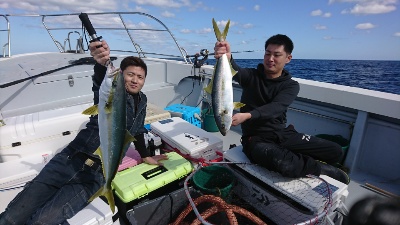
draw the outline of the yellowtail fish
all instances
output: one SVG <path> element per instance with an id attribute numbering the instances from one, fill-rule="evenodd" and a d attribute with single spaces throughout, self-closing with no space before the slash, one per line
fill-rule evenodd
<path id="1" fill-rule="evenodd" d="M 100 196 L 105 196 L 112 211 L 114 213 L 115 205 L 111 184 L 111 183 L 117 173 L 118 167 L 123 157 L 123 153 L 125 153 L 131 142 L 135 140 L 126 129 L 126 93 L 124 79 L 122 72 L 119 69 L 115 71 L 111 64 L 110 64 L 106 75 L 100 87 L 99 94 L 99 103 L 89 108 L 83 112 L 83 114 L 92 115 L 98 114 L 98 120 L 100 141 L 100 145 L 95 154 L 99 155 L 101 159 L 105 184 L 88 200 L 91 201 Z"/>
<path id="2" fill-rule="evenodd" d="M 213 111 L 216 124 L 221 134 L 225 136 L 230 128 L 232 123 L 233 110 L 244 106 L 244 104 L 236 102 L 233 102 L 233 95 L 232 78 L 237 72 L 232 67 L 230 63 L 226 54 L 224 54 L 219 58 L 218 58 L 214 67 L 214 71 L 212 80 L 209 84 L 205 89 L 207 93 L 211 94 L 212 106 Z M 230 21 L 229 19 L 222 34 L 218 27 L 218 26 L 214 19 L 212 21 L 215 34 L 218 41 L 225 41 L 229 27 Z"/>

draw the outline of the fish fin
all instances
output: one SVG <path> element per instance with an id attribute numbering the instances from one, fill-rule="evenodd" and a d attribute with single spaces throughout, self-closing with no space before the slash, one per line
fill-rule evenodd
<path id="1" fill-rule="evenodd" d="M 113 93 L 114 92 L 110 92 L 109 97 L 105 105 L 104 109 L 106 114 L 110 114 L 112 109 Z"/>
<path id="2" fill-rule="evenodd" d="M 215 20 L 213 19 L 215 18 L 212 19 L 213 27 L 217 40 L 220 41 L 221 41 L 221 36 L 222 36 L 217 24 Z"/>
<path id="3" fill-rule="evenodd" d="M 212 89 L 214 77 L 212 77 L 211 81 L 209 83 L 205 89 L 204 87 L 204 91 L 208 93 L 209 94 L 213 93 L 212 92 Z"/>
<path id="4" fill-rule="evenodd" d="M 124 144 L 124 146 L 128 146 L 127 145 L 129 146 L 131 142 L 136 141 L 136 139 L 130 134 L 128 130 L 126 130 Z"/>
<path id="5" fill-rule="evenodd" d="M 232 77 L 236 75 L 238 71 L 234 70 L 231 64 L 230 65 L 232 76 Z"/>
<path id="6" fill-rule="evenodd" d="M 219 60 L 217 60 L 214 66 L 214 69 L 211 81 L 209 83 L 205 89 L 204 87 L 204 91 L 206 91 L 206 93 L 210 94 L 212 93 L 212 89 L 214 77 L 215 71 L 217 67 L 218 63 Z"/>
<path id="7" fill-rule="evenodd" d="M 109 95 L 104 109 L 106 114 L 110 114 L 112 110 L 112 104 L 114 96 L 114 91 L 110 91 L 110 94 Z M 113 75 L 114 75 L 113 82 L 112 81 L 112 86 L 115 87 L 117 83 L 117 77 L 121 75 L 122 74 L 118 74 L 118 76 L 115 72 Z M 112 88 L 111 90 L 113 90 Z"/>
<path id="8" fill-rule="evenodd" d="M 240 102 L 233 102 L 234 108 L 234 109 L 238 109 L 244 106 L 245 106 L 245 104 Z"/>
<path id="9" fill-rule="evenodd" d="M 226 40 L 226 36 L 227 36 L 230 24 L 230 20 L 229 19 L 226 25 L 222 34 L 223 39 Z"/>
<path id="10" fill-rule="evenodd" d="M 86 109 L 82 112 L 82 114 L 87 115 L 97 115 L 98 113 L 98 105 L 94 105 Z"/>
<path id="11" fill-rule="evenodd" d="M 230 21 L 229 19 L 226 25 L 222 34 L 221 33 L 220 29 L 219 29 L 217 24 L 215 20 L 213 19 L 215 18 L 212 19 L 213 27 L 217 40 L 220 41 L 225 41 L 226 39 L 226 37 L 228 33 L 230 22 Z"/>
<path id="12" fill-rule="evenodd" d="M 106 198 L 109 205 L 113 213 L 115 212 L 115 202 L 113 194 L 111 188 L 109 189 L 107 189 L 103 187 L 102 187 L 87 201 L 90 202 L 91 202 L 98 197 L 103 196 Z"/>
<path id="13" fill-rule="evenodd" d="M 98 147 L 94 153 L 94 155 L 98 155 L 101 159 L 102 157 L 102 155 L 100 147 Z"/>
<path id="14" fill-rule="evenodd" d="M 100 147 L 98 147 L 98 149 L 94 152 L 94 156 L 95 155 L 99 156 L 101 161 L 103 160 L 102 152 Z M 103 167 L 102 165 L 103 174 L 106 174 L 105 171 L 104 165 Z M 103 165 L 103 162 L 102 163 Z"/>

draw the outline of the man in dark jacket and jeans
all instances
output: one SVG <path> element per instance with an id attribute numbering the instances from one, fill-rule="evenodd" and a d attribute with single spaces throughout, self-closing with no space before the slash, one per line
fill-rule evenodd
<path id="1" fill-rule="evenodd" d="M 263 63 L 254 68 L 240 68 L 235 62 L 232 57 L 229 43 L 225 41 L 215 43 L 215 58 L 219 58 L 224 54 L 228 55 L 233 68 L 239 72 L 232 78 L 239 83 L 243 90 L 240 102 L 247 104 L 240 109 L 240 113 L 235 114 L 232 118 L 232 126 L 241 124 L 242 132 L 242 143 L 245 154 L 254 162 L 272 171 L 278 172 L 284 176 L 294 178 L 303 177 L 309 174 L 316 175 L 324 174 L 344 183 L 348 184 L 350 180 L 346 173 L 331 165 L 339 161 L 343 153 L 340 145 L 320 138 L 297 132 L 292 125 L 286 126 L 287 119 L 286 114 L 288 107 L 296 98 L 300 89 L 299 85 L 283 67 L 292 60 L 293 43 L 290 38 L 285 35 L 278 34 L 271 37 L 265 42 L 265 51 Z"/>
<path id="2" fill-rule="evenodd" d="M 45 224 L 62 224 L 88 205 L 88 199 L 105 183 L 99 157 L 93 154 L 100 144 L 98 121 L 98 116 L 91 116 L 85 128 L 80 131 L 74 140 L 70 143 L 59 153 L 54 156 L 34 179 L 26 184 L 24 188 L 10 203 L 0 217 L 0 225 Z M 159 160 L 166 159 L 166 155 L 150 156 L 150 152 L 146 149 L 144 137 L 145 132 L 144 123 L 146 112 L 147 99 L 145 94 L 141 92 L 147 73 L 147 67 L 141 58 L 133 57 L 127 57 L 121 61 L 120 68 L 124 75 L 127 98 L 126 108 L 127 112 L 127 130 L 137 139 L 134 143 L 144 162 L 151 164 L 159 164 Z M 94 93 L 94 104 L 99 103 L 99 89 L 106 73 L 105 63 L 110 59 L 110 52 L 106 41 L 94 42 L 89 45 L 91 52 L 97 63 L 94 67 L 93 85 L 92 89 Z"/>

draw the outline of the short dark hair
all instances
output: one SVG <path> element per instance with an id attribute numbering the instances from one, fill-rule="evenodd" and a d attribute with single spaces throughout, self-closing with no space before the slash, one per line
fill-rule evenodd
<path id="1" fill-rule="evenodd" d="M 358 201 L 353 205 L 349 211 L 348 217 L 348 221 L 343 224 L 350 225 L 398 225 L 400 222 L 400 198 L 389 198 L 369 196 Z"/>
<path id="2" fill-rule="evenodd" d="M 278 35 L 271 36 L 265 43 L 265 49 L 267 49 L 268 45 L 272 44 L 279 45 L 283 45 L 284 47 L 284 51 L 289 54 L 291 54 L 294 48 L 293 42 L 292 41 L 288 36 L 281 34 L 276 34 Z"/>
<path id="3" fill-rule="evenodd" d="M 143 60 L 141 58 L 133 56 L 128 56 L 121 61 L 120 66 L 120 68 L 123 72 L 127 67 L 132 66 L 141 67 L 145 72 L 145 76 L 147 76 L 147 66 Z"/>

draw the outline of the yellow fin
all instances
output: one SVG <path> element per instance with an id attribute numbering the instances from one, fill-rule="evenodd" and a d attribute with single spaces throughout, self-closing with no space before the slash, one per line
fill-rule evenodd
<path id="1" fill-rule="evenodd" d="M 222 34 L 222 35 L 224 39 L 225 40 L 226 40 L 226 36 L 227 36 L 230 24 L 230 20 L 229 19 L 226 25 Z"/>
<path id="2" fill-rule="evenodd" d="M 102 158 L 102 155 L 100 147 L 96 148 L 98 149 L 92 154 L 97 155 L 101 158 Z"/>
<path id="3" fill-rule="evenodd" d="M 102 155 L 101 149 L 99 146 L 97 149 L 93 154 L 99 156 L 101 161 L 102 161 L 103 156 Z M 105 171 L 104 165 L 103 167 L 102 165 L 103 175 L 106 174 Z M 103 162 L 102 163 L 103 165 Z"/>
<path id="4" fill-rule="evenodd" d="M 220 31 L 216 22 L 213 17 L 212 21 L 213 25 L 213 27 L 217 40 L 220 41 L 225 41 L 226 39 L 227 34 L 229 29 L 230 21 L 229 19 L 226 25 L 222 34 L 221 35 L 221 31 Z"/>
<path id="5" fill-rule="evenodd" d="M 234 70 L 231 64 L 232 63 L 229 63 L 230 65 L 232 76 L 232 77 L 236 75 L 238 71 Z"/>
<path id="6" fill-rule="evenodd" d="M 105 106 L 104 110 L 106 114 L 110 114 L 111 113 L 112 105 L 111 103 L 107 102 Z"/>
<path id="7" fill-rule="evenodd" d="M 245 104 L 240 102 L 233 102 L 234 108 L 234 109 L 238 109 L 244 106 L 245 106 Z"/>
<path id="8" fill-rule="evenodd" d="M 211 81 L 209 83 L 205 89 L 204 87 L 204 91 L 208 93 L 209 94 L 213 93 L 212 92 L 213 81 L 214 77 L 212 77 Z"/>
<path id="9" fill-rule="evenodd" d="M 106 188 L 102 187 L 87 201 L 90 202 L 97 198 L 97 197 L 104 196 L 105 196 L 110 207 L 113 213 L 115 212 L 115 202 L 113 194 L 111 190 L 105 191 L 105 189 Z"/>
<path id="10" fill-rule="evenodd" d="M 125 138 L 124 142 L 124 146 L 130 145 L 131 141 L 132 142 L 137 140 L 130 134 L 128 130 L 126 130 Z"/>
<path id="11" fill-rule="evenodd" d="M 86 109 L 82 112 L 82 114 L 87 115 L 97 115 L 98 113 L 98 106 L 96 105 L 94 105 Z"/>
<path id="12" fill-rule="evenodd" d="M 213 93 L 212 92 L 212 89 L 214 77 L 215 71 L 217 67 L 218 63 L 218 60 L 217 60 L 214 66 L 214 68 L 212 78 L 210 82 L 209 83 L 205 89 L 204 87 L 204 91 L 209 94 Z"/>
<path id="13" fill-rule="evenodd" d="M 212 19 L 213 27 L 217 40 L 219 41 L 223 41 L 221 39 L 222 37 L 220 36 L 222 36 L 217 24 L 215 20 L 213 19 L 215 18 Z"/>

